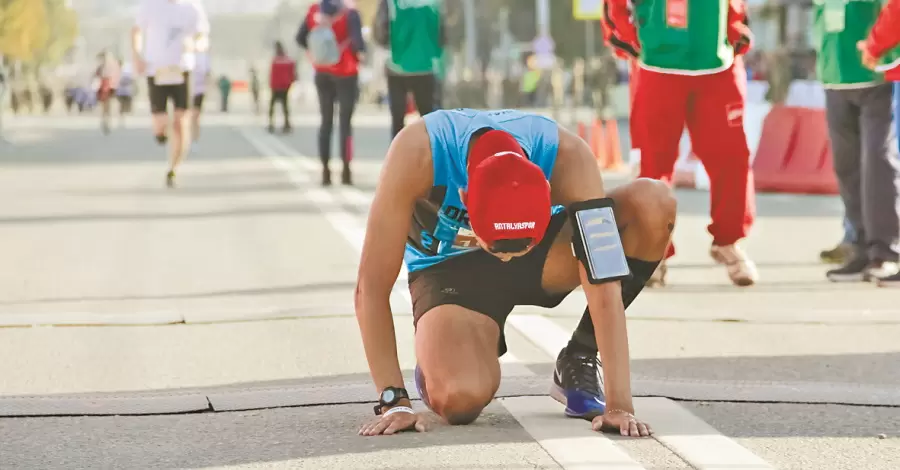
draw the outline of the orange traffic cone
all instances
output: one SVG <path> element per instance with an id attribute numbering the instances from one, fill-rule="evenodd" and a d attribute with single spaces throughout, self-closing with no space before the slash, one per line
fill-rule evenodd
<path id="1" fill-rule="evenodd" d="M 603 126 L 601 121 L 596 118 L 593 122 L 590 135 L 590 145 L 598 164 L 602 169 L 606 164 L 607 157 L 606 154 L 606 149 Z"/>
<path id="2" fill-rule="evenodd" d="M 579 121 L 578 124 L 577 132 L 579 137 L 586 142 L 589 142 L 586 127 L 584 123 Z"/>
<path id="3" fill-rule="evenodd" d="M 607 153 L 606 151 L 607 160 L 604 169 L 613 170 L 621 170 L 624 166 L 623 159 L 622 159 L 618 129 L 618 124 L 616 119 L 611 119 L 606 121 L 606 133 Z"/>

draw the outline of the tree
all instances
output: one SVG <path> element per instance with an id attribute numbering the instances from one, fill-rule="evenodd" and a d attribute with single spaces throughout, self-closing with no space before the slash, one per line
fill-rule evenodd
<path id="1" fill-rule="evenodd" d="M 50 33 L 45 45 L 36 52 L 35 61 L 42 63 L 58 63 L 73 46 L 78 35 L 78 19 L 75 11 L 67 7 L 67 0 L 45 0 L 47 7 L 46 21 Z"/>
<path id="2" fill-rule="evenodd" d="M 47 15 L 46 5 L 43 1 L 27 0 L 0 0 L 0 53 L 14 60 L 29 62 L 33 60 L 37 52 L 46 46 L 49 36 L 49 26 L 46 21 Z"/>
<path id="3" fill-rule="evenodd" d="M 8 58 L 26 63 L 46 63 L 59 61 L 73 45 L 78 33 L 77 14 L 68 7 L 66 0 L 0 0 L 0 53 Z"/>

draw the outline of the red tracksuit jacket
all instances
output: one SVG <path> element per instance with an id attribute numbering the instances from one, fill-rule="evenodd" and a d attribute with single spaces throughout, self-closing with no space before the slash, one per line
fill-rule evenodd
<path id="1" fill-rule="evenodd" d="M 900 44 L 900 0 L 890 0 L 883 8 L 875 25 L 874 25 L 866 42 L 866 46 L 869 53 L 877 58 L 882 56 L 887 52 Z M 900 81 L 900 59 L 894 63 L 894 67 L 885 73 L 885 79 L 891 81 Z"/>

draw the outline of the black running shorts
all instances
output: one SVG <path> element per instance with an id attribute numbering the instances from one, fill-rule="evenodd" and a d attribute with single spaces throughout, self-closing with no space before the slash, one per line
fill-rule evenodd
<path id="1" fill-rule="evenodd" d="M 205 94 L 201 93 L 199 94 L 195 94 L 193 98 L 193 108 L 197 110 L 201 110 L 203 105 Z"/>
<path id="2" fill-rule="evenodd" d="M 413 304 L 414 326 L 425 313 L 441 305 L 457 305 L 486 315 L 494 320 L 500 328 L 499 357 L 507 351 L 504 332 L 506 319 L 516 306 L 534 306 L 553 308 L 559 305 L 571 292 L 552 294 L 546 292 L 542 287 L 543 268 L 551 247 L 568 220 L 567 212 L 563 211 L 552 217 L 543 240 L 526 255 L 504 263 L 491 254 L 480 250 L 455 257 L 430 267 L 409 274 L 409 287 Z M 625 307 L 629 306 L 643 288 L 649 274 L 635 276 L 622 282 L 622 294 Z M 634 273 L 641 270 L 634 263 L 643 263 L 629 258 L 629 265 Z"/>
<path id="3" fill-rule="evenodd" d="M 174 109 L 183 111 L 189 109 L 189 92 L 190 74 L 185 71 L 183 83 L 175 85 L 156 85 L 153 77 L 148 77 L 148 90 L 152 114 L 159 114 L 167 112 L 169 98 L 172 100 Z"/>

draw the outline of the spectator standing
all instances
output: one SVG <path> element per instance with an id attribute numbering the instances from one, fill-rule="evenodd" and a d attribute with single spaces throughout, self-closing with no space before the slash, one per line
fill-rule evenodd
<path id="1" fill-rule="evenodd" d="M 895 127 L 895 138 L 900 135 L 900 84 L 900 41 L 900 0 L 889 0 L 884 6 L 867 39 L 857 45 L 862 53 L 863 64 L 870 68 L 884 71 L 886 80 L 893 82 L 893 104 Z M 900 272 L 881 278 L 878 282 L 878 286 L 900 286 Z M 896 144 L 900 147 L 900 141 Z"/>
<path id="2" fill-rule="evenodd" d="M 390 51 L 391 55 L 385 66 L 392 123 L 392 135 L 396 136 L 405 124 L 408 94 L 412 93 L 418 113 L 423 116 L 431 112 L 436 108 L 435 101 L 444 53 L 446 29 L 443 24 L 442 0 L 380 0 L 373 32 L 376 41 Z"/>
<path id="3" fill-rule="evenodd" d="M 900 257 L 900 162 L 896 140 L 892 127 L 892 86 L 883 81 L 882 75 L 864 66 L 856 50 L 859 41 L 863 41 L 878 17 L 881 8 L 878 2 L 829 2 L 814 5 L 814 26 L 818 43 L 817 75 L 826 90 L 826 112 L 836 174 L 847 218 L 856 233 L 854 253 L 843 266 L 826 272 L 828 279 L 834 282 L 857 282 L 889 277 L 897 274 Z"/>
<path id="4" fill-rule="evenodd" d="M 750 50 L 752 38 L 743 0 L 711 2 L 679 2 L 680 9 L 670 7 L 676 4 L 662 0 L 645 0 L 634 6 L 627 0 L 607 0 L 606 5 L 607 15 L 603 23 L 605 39 L 614 46 L 619 57 L 634 60 L 632 95 L 632 146 L 641 151 L 640 176 L 671 182 L 679 152 L 679 142 L 687 125 L 694 151 L 710 176 L 711 223 L 707 229 L 713 237 L 710 256 L 725 268 L 732 284 L 749 287 L 758 281 L 758 273 L 755 265 L 739 246 L 739 242 L 747 236 L 755 218 L 755 191 L 744 125 L 744 110 L 747 84 L 741 56 Z M 664 284 L 667 267 L 663 261 L 651 283 Z M 667 257 L 675 254 L 671 244 Z"/>
<path id="5" fill-rule="evenodd" d="M 225 75 L 221 75 L 218 81 L 218 85 L 220 96 L 221 112 L 226 113 L 228 112 L 228 107 L 230 95 L 232 88 L 232 84 L 230 79 Z"/>
<path id="6" fill-rule="evenodd" d="M 283 132 L 288 133 L 291 131 L 289 101 L 289 95 L 291 87 L 297 78 L 296 66 L 296 62 L 286 54 L 282 43 L 280 41 L 275 43 L 275 55 L 272 62 L 270 70 L 270 81 L 271 97 L 269 107 L 269 124 L 268 129 L 271 134 L 275 131 L 274 117 L 276 104 L 280 104 L 282 108 L 284 119 Z"/>
<path id="7" fill-rule="evenodd" d="M 343 164 L 342 183 L 346 185 L 352 184 L 351 163 L 353 150 L 352 129 L 352 119 L 359 92 L 359 72 L 360 54 L 365 52 L 360 14 L 356 9 L 347 7 L 341 0 L 323 0 L 318 3 L 311 5 L 297 35 L 297 43 L 307 51 L 315 72 L 315 83 L 320 107 L 321 123 L 318 138 L 319 153 L 322 163 L 322 186 L 332 185 L 329 163 L 330 158 L 335 104 L 339 107 L 339 131 L 340 153 Z"/>

